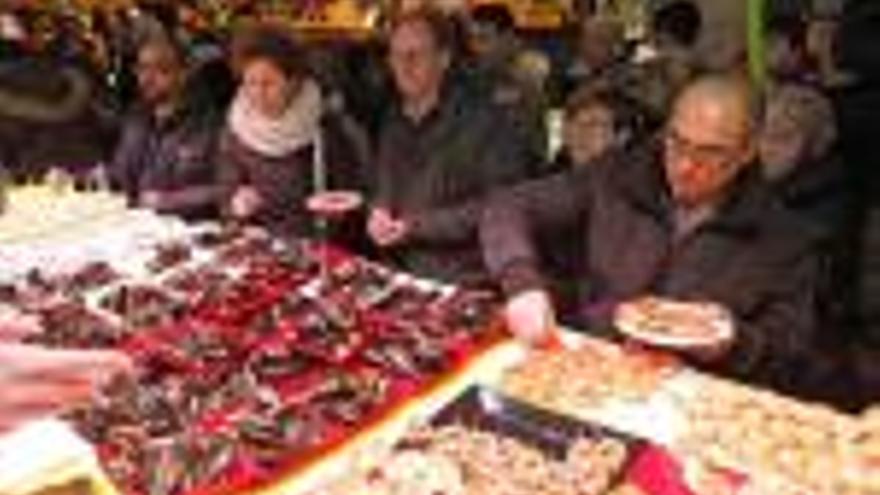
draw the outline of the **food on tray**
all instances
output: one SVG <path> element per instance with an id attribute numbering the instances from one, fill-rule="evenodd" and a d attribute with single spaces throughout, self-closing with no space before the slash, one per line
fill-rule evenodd
<path id="1" fill-rule="evenodd" d="M 157 287 L 142 285 L 123 285 L 102 298 L 99 304 L 101 308 L 117 315 L 132 327 L 138 328 L 151 327 L 180 318 L 185 310 L 185 304 L 163 290 Z"/>
<path id="2" fill-rule="evenodd" d="M 123 214 L 126 209 L 125 197 L 106 192 L 95 192 L 75 191 L 71 189 L 62 191 L 49 185 L 12 187 L 5 192 L 5 208 L 0 219 L 0 244 L 8 245 L 12 243 L 68 236 L 100 219 Z"/>
<path id="3" fill-rule="evenodd" d="M 341 305 L 334 304 L 329 301 L 317 301 L 311 308 L 296 320 L 296 345 L 306 352 L 332 362 L 341 362 L 346 360 L 359 350 L 367 342 L 367 336 L 358 324 L 357 315 Z"/>
<path id="4" fill-rule="evenodd" d="M 71 275 L 65 284 L 70 292 L 77 293 L 99 288 L 106 286 L 120 278 L 120 274 L 111 266 L 105 262 L 93 262 L 87 264 Z"/>
<path id="5" fill-rule="evenodd" d="M 192 257 L 192 249 L 185 243 L 176 241 L 158 244 L 154 258 L 148 262 L 148 268 L 154 272 L 162 272 L 186 262 Z"/>
<path id="6" fill-rule="evenodd" d="M 55 347 L 104 347 L 121 349 L 135 364 L 136 374 L 112 381 L 92 396 L 91 402 L 68 410 L 64 416 L 95 445 L 103 467 L 122 493 L 168 495 L 239 492 L 239 487 L 268 482 L 309 464 L 396 408 L 421 387 L 433 384 L 491 343 L 496 332 L 488 328 L 496 302 L 463 293 L 450 300 L 442 299 L 439 291 L 414 284 L 400 284 L 401 277 L 378 265 L 330 249 L 331 284 L 318 287 L 318 250 L 307 242 L 281 242 L 249 229 L 211 229 L 183 239 L 150 238 L 147 245 L 158 246 L 147 256 L 148 280 L 131 277 L 107 263 L 83 263 L 79 269 L 61 275 L 36 269 L 25 278 L 0 288 L 0 297 L 19 313 L 35 315 L 42 329 L 25 340 Z M 205 252 L 205 259 L 216 254 L 216 263 L 200 264 L 194 254 Z M 401 306 L 392 300 L 400 286 Z"/>
<path id="7" fill-rule="evenodd" d="M 605 345 L 588 343 L 577 349 L 562 351 L 535 351 L 527 361 L 509 371 L 503 379 L 503 389 L 512 396 L 561 412 L 577 415 L 585 410 L 599 406 L 605 401 L 611 398 L 626 400 L 645 400 L 677 369 L 674 361 L 665 356 L 642 351 L 628 350 Z"/>
<path id="8" fill-rule="evenodd" d="M 730 340 L 733 336 L 733 321 L 728 311 L 722 306 L 714 303 L 696 302 L 686 302 L 650 297 L 621 304 L 615 313 L 615 324 L 621 332 L 632 338 L 651 344 L 665 346 L 692 346 L 709 345 Z"/>
<path id="9" fill-rule="evenodd" d="M 644 491 L 638 486 L 633 484 L 628 483 L 624 483 L 610 491 L 607 495 L 649 495 Z M 700 495 L 711 495 L 709 494 L 700 493 Z"/>
<path id="10" fill-rule="evenodd" d="M 364 352 L 364 359 L 373 364 L 384 368 L 401 375 L 417 378 L 430 377 L 442 372 L 448 368 L 450 360 L 448 342 L 433 337 L 426 332 L 424 326 L 413 322 L 405 331 L 399 328 L 390 329 L 373 340 Z"/>
<path id="11" fill-rule="evenodd" d="M 103 348 L 117 346 L 128 334 L 122 327 L 91 310 L 81 303 L 73 302 L 63 302 L 42 308 L 37 313 L 42 331 L 27 336 L 24 341 L 30 343 L 53 347 L 76 348 Z"/>
<path id="12" fill-rule="evenodd" d="M 184 270 L 170 277 L 166 283 L 166 286 L 173 290 L 181 292 L 195 298 L 201 293 L 209 291 L 223 286 L 231 281 L 231 277 L 221 270 L 210 266 L 204 266 L 192 269 Z"/>
<path id="13" fill-rule="evenodd" d="M 367 494 L 419 495 L 452 494 L 469 495 L 516 495 L 521 494 L 588 495 L 604 493 L 611 486 L 626 460 L 626 447 L 617 440 L 605 439 L 596 440 L 584 438 L 575 440 L 570 448 L 559 459 L 514 438 L 495 433 L 453 425 L 423 429 L 410 434 L 382 464 L 358 479 L 342 481 L 338 486 L 319 492 L 320 495 Z"/>
<path id="14" fill-rule="evenodd" d="M 716 465 L 744 468 L 758 478 L 777 475 L 791 484 L 821 494 L 866 494 L 879 492 L 859 488 L 869 480 L 861 475 L 848 477 L 843 474 L 851 470 L 847 467 L 857 465 L 856 441 L 858 429 L 855 419 L 836 412 L 824 406 L 806 404 L 772 394 L 729 383 L 705 379 L 697 386 L 698 394 L 685 403 L 689 427 L 685 436 L 684 447 L 695 455 L 706 457 Z"/>

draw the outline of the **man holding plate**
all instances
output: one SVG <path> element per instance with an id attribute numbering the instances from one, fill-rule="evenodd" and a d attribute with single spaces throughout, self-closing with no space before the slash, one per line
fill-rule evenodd
<path id="1" fill-rule="evenodd" d="M 755 111 L 748 85 L 735 78 L 717 75 L 695 80 L 678 97 L 662 136 L 635 151 L 610 157 L 588 176 L 561 175 L 518 186 L 496 196 L 484 212 L 480 230 L 487 263 L 510 297 L 506 311 L 511 331 L 531 342 L 548 340 L 556 321 L 548 282 L 539 271 L 541 257 L 536 246 L 545 233 L 565 231 L 585 238 L 579 305 L 572 319 L 591 328 L 608 328 L 614 320 L 622 331 L 641 342 L 674 350 L 697 363 L 727 374 L 788 389 L 815 340 L 814 295 L 819 279 L 815 232 L 784 209 L 762 184 L 755 165 Z"/>

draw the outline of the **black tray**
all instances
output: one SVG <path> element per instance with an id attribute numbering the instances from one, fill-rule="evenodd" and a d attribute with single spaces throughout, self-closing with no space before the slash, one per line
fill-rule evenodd
<path id="1" fill-rule="evenodd" d="M 644 443 L 641 439 L 591 423 L 564 416 L 524 403 L 484 386 L 474 386 L 462 394 L 459 398 L 435 415 L 429 423 L 433 426 L 461 425 L 465 427 L 493 433 L 515 439 L 535 448 L 556 459 L 562 459 L 575 441 L 582 438 L 599 439 L 607 438 L 620 441 L 627 450 L 626 460 L 622 466 L 618 478 L 625 474 L 630 463 Z"/>

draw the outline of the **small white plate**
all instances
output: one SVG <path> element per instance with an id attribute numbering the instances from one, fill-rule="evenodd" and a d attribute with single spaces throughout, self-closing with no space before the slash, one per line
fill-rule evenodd
<path id="1" fill-rule="evenodd" d="M 734 337 L 735 331 L 733 318 L 728 310 L 719 304 L 704 302 L 686 302 L 658 299 L 643 299 L 619 305 L 615 313 L 614 321 L 617 328 L 621 333 L 637 341 L 654 346 L 675 349 L 689 349 L 711 347 L 731 341 Z M 681 323 L 674 322 L 677 318 Z"/>
<path id="2" fill-rule="evenodd" d="M 338 215 L 350 212 L 359 209 L 365 200 L 360 192 L 354 191 L 336 190 L 338 191 L 327 191 L 314 194 L 307 199 L 307 208 L 312 212 L 323 215 Z"/>

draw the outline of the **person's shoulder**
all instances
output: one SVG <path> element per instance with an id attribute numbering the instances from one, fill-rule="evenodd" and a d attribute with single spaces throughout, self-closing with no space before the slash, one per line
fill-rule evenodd
<path id="1" fill-rule="evenodd" d="M 791 255 L 815 251 L 825 237 L 824 232 L 815 222 L 786 206 L 782 198 L 772 192 L 769 187 L 761 187 L 760 194 L 764 197 L 761 210 L 756 212 L 756 217 L 760 223 L 760 229 L 763 239 L 769 244 L 776 246 L 775 251 Z"/>

